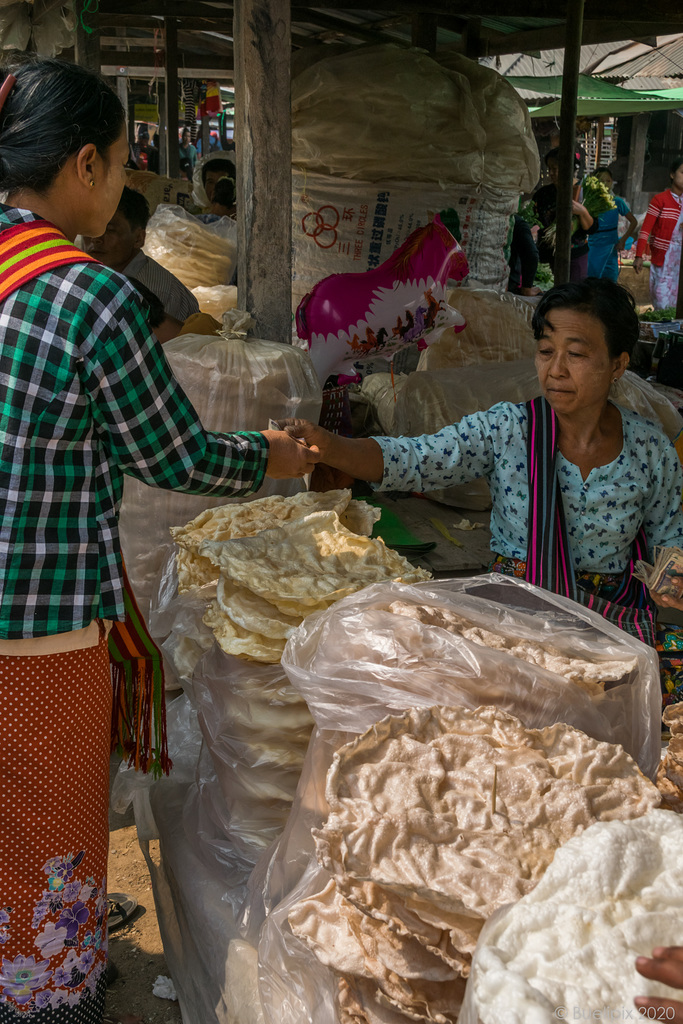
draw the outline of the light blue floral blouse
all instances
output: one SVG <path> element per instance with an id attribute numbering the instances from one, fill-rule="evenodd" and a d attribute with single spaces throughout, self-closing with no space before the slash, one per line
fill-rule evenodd
<path id="1" fill-rule="evenodd" d="M 621 572 L 627 566 L 634 537 L 643 524 L 650 549 L 655 545 L 683 545 L 683 513 L 681 509 L 683 470 L 674 448 L 659 427 L 635 413 L 618 406 L 622 418 L 624 445 L 618 457 L 606 466 L 594 468 L 583 482 L 579 468 L 558 454 L 558 470 L 564 505 L 565 518 L 576 569 L 605 573 Z M 527 406 L 501 402 L 487 411 L 473 414 L 433 435 L 410 438 L 375 437 L 384 455 L 384 477 L 377 490 L 421 491 L 461 484 L 484 475 L 490 484 L 493 506 L 491 518 L 492 550 L 499 555 L 520 559 L 526 559 L 529 494 L 527 470 Z"/>

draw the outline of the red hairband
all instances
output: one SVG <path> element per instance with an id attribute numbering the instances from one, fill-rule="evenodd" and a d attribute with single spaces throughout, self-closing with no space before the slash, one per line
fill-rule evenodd
<path id="1" fill-rule="evenodd" d="M 7 98 L 11 90 L 16 83 L 16 77 L 9 73 L 4 80 L 0 89 L 0 113 L 1 113 Z"/>

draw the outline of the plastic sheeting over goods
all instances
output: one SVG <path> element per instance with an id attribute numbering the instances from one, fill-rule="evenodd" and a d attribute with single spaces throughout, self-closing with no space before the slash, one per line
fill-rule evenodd
<path id="1" fill-rule="evenodd" d="M 376 183 L 305 173 L 293 169 L 293 296 L 296 304 L 319 281 L 330 274 L 364 272 L 377 267 L 401 245 L 415 228 L 427 224 L 436 213 L 460 242 L 470 266 L 468 286 L 478 285 L 496 289 L 506 288 L 509 271 L 505 255 L 511 216 L 517 208 L 518 193 L 488 187 L 423 185 L 412 182 Z"/>

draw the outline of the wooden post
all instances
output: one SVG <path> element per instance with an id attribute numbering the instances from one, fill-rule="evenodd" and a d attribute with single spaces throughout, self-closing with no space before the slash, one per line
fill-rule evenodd
<path id="1" fill-rule="evenodd" d="M 632 122 L 632 128 L 628 163 L 624 193 L 626 201 L 632 209 L 638 203 L 643 181 L 643 174 L 647 141 L 647 133 L 651 117 L 651 113 L 642 113 L 634 116 Z"/>
<path id="2" fill-rule="evenodd" d="M 556 222 L 557 227 L 554 275 L 556 284 L 566 283 L 570 276 L 570 259 L 571 247 L 573 186 L 576 134 L 577 101 L 583 21 L 584 0 L 568 0 L 560 117 L 560 139 L 558 159 L 557 207 Z"/>
<path id="3" fill-rule="evenodd" d="M 165 40 L 166 77 L 165 88 L 166 152 L 166 164 L 167 174 L 173 178 L 178 178 L 180 174 L 179 161 L 180 161 L 178 140 L 179 118 L 178 91 L 178 46 L 177 21 L 172 18 L 164 18 Z"/>
<path id="4" fill-rule="evenodd" d="M 116 79 L 116 88 L 117 94 L 124 109 L 126 118 L 126 133 L 130 138 L 130 121 L 129 98 L 127 77 L 119 74 Z"/>
<path id="5" fill-rule="evenodd" d="M 411 42 L 414 47 L 425 49 L 431 54 L 436 53 L 437 39 L 437 15 L 429 13 L 417 13 L 412 15 Z"/>
<path id="6" fill-rule="evenodd" d="M 235 62 L 235 124 L 238 243 L 238 305 L 256 319 L 253 335 L 271 341 L 291 343 L 291 247 L 292 243 L 291 176 L 291 119 L 290 86 L 291 37 L 290 0 L 235 0 L 233 30 Z"/>
<path id="7" fill-rule="evenodd" d="M 97 19 L 97 15 L 86 9 L 85 0 L 76 0 L 74 7 L 76 18 L 75 49 L 75 62 L 86 69 L 99 73 L 101 65 L 100 48 L 100 34 Z"/>
<path id="8" fill-rule="evenodd" d="M 164 81 L 160 79 L 159 84 L 159 142 L 160 154 L 159 171 L 162 176 L 168 175 L 168 135 L 166 117 L 166 101 L 167 89 Z"/>
<path id="9" fill-rule="evenodd" d="M 604 131 L 605 117 L 599 117 L 597 125 L 596 141 L 595 162 L 595 171 L 602 165 L 602 148 L 604 137 Z"/>
<path id="10" fill-rule="evenodd" d="M 475 61 L 484 54 L 484 48 L 481 35 L 481 19 L 474 17 L 468 19 L 464 34 L 465 49 L 464 53 L 466 57 Z"/>
<path id="11" fill-rule="evenodd" d="M 201 144 L 201 154 L 203 158 L 208 155 L 210 151 L 210 115 L 205 112 L 201 120 L 200 132 Z"/>

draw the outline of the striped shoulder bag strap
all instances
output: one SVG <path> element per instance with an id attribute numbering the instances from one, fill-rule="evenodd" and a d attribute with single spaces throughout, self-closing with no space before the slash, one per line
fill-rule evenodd
<path id="1" fill-rule="evenodd" d="M 529 514 L 526 579 L 537 586 L 570 598 L 601 614 L 611 622 L 650 646 L 655 646 L 655 624 L 654 607 L 646 586 L 633 576 L 636 560 L 647 557 L 647 543 L 642 526 L 634 540 L 629 562 L 617 591 L 610 600 L 590 593 L 577 584 L 565 519 L 561 491 L 557 473 L 558 427 L 556 415 L 543 396 L 527 402 L 528 428 L 527 445 L 529 492 Z"/>

